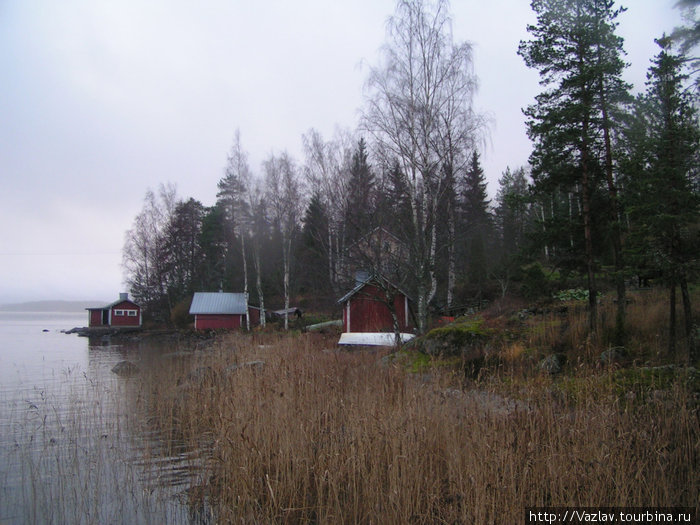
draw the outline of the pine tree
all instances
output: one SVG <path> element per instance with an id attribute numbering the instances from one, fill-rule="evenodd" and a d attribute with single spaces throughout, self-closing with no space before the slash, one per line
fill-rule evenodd
<path id="1" fill-rule="evenodd" d="M 551 204 L 568 206 L 570 213 L 569 243 L 572 248 L 581 245 L 589 294 L 589 329 L 594 332 L 597 327 L 597 289 L 595 276 L 604 230 L 612 231 L 617 281 L 623 286 L 617 290 L 624 297 L 624 284 L 622 280 L 619 221 L 620 211 L 616 194 L 611 137 L 615 123 L 616 111 L 625 100 L 626 85 L 620 78 L 625 63 L 621 60 L 622 40 L 615 35 L 616 18 L 621 11 L 614 9 L 612 0 L 532 0 L 532 6 L 537 16 L 537 25 L 527 27 L 533 38 L 520 44 L 519 51 L 527 66 L 539 70 L 542 84 L 547 88 L 536 97 L 536 103 L 526 109 L 528 133 L 535 146 L 530 159 L 535 189 L 541 194 L 560 195 L 558 201 Z M 571 212 L 580 208 L 580 223 Z M 624 310 L 619 310 L 619 322 L 623 322 Z M 578 203 L 572 202 L 568 195 L 575 195 Z M 617 306 L 624 308 L 624 299 Z M 560 245 L 568 240 L 563 236 Z"/>

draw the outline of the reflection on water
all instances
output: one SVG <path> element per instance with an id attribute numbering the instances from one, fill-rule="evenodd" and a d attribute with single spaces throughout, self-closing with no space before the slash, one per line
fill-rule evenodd
<path id="1" fill-rule="evenodd" d="M 100 342 L 94 345 L 86 338 L 63 334 L 60 330 L 85 325 L 85 315 L 0 313 L 0 523 L 191 523 L 193 517 L 181 497 L 201 477 L 201 455 L 170 438 L 171 433 L 152 424 L 143 402 L 143 386 L 138 378 L 121 378 L 111 372 L 112 366 L 127 358 L 147 367 L 157 362 L 158 353 L 174 350 L 136 344 L 116 345 Z"/>

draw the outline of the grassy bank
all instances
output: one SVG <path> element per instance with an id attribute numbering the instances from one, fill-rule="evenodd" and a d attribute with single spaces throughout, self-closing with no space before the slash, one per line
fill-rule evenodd
<path id="1" fill-rule="evenodd" d="M 219 341 L 212 350 L 185 360 L 170 360 L 141 377 L 152 423 L 177 442 L 206 452 L 206 468 L 198 473 L 188 494 L 192 509 L 205 508 L 221 523 L 519 523 L 527 506 L 697 506 L 700 484 L 697 467 L 700 439 L 697 396 L 689 378 L 676 368 L 662 380 L 641 381 L 633 373 L 581 364 L 561 376 L 521 372 L 527 367 L 514 364 L 532 352 L 543 352 L 518 336 L 502 347 L 516 373 L 501 368 L 472 381 L 454 367 L 428 367 L 410 374 L 402 364 L 382 364 L 380 353 L 335 351 L 335 340 L 314 334 L 290 335 L 232 335 Z M 533 332 L 532 337 L 547 337 L 556 330 L 546 326 Z M 518 353 L 511 349 L 516 343 L 524 349 Z"/>

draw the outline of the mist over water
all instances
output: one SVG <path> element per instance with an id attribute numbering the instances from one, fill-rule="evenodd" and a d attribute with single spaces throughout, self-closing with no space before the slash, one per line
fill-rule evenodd
<path id="1" fill-rule="evenodd" d="M 162 441 L 159 429 L 150 427 L 148 418 L 139 404 L 141 386 L 136 379 L 119 377 L 111 372 L 112 366 L 125 359 L 139 362 L 144 353 L 159 351 L 145 346 L 112 345 L 107 341 L 96 341 L 60 331 L 87 324 L 87 314 L 0 312 L 0 523 L 192 523 L 192 518 L 184 498 L 197 457 L 189 451 Z"/>

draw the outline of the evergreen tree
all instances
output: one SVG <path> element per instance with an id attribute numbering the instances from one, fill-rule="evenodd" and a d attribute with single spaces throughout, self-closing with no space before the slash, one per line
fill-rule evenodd
<path id="1" fill-rule="evenodd" d="M 490 200 L 488 199 L 487 186 L 483 169 L 481 165 L 478 152 L 474 150 L 465 174 L 462 195 L 462 216 L 465 227 L 469 230 L 475 230 L 490 225 L 491 221 L 490 211 L 489 213 Z"/>
<path id="2" fill-rule="evenodd" d="M 462 221 L 464 236 L 464 246 L 466 247 L 467 277 L 477 295 L 481 297 L 488 270 L 486 256 L 488 247 L 487 240 L 491 238 L 492 228 L 492 220 L 489 208 L 490 204 L 484 172 L 481 166 L 478 152 L 474 151 L 472 155 L 465 174 L 462 192 Z"/>
<path id="3" fill-rule="evenodd" d="M 619 230 L 616 226 L 620 212 L 617 203 L 611 140 L 615 111 L 623 101 L 626 85 L 620 80 L 624 64 L 621 59 L 623 41 L 614 34 L 619 10 L 614 9 L 612 0 L 532 0 L 532 7 L 537 16 L 537 25 L 527 27 L 533 38 L 520 44 L 519 53 L 529 67 L 539 70 L 542 84 L 547 87 L 526 111 L 529 137 L 534 141 L 534 151 L 530 158 L 535 190 L 550 195 L 558 193 L 561 197 L 556 204 L 561 217 L 568 203 L 571 230 L 568 238 L 560 238 L 560 245 L 567 241 L 573 249 L 581 244 L 589 294 L 589 330 L 594 331 L 597 326 L 597 289 L 595 275 L 605 227 L 619 238 Z M 619 251 L 616 245 L 616 275 L 621 278 Z M 580 210 L 580 220 L 571 212 Z M 571 202 L 570 195 L 575 195 L 578 203 Z M 624 309 L 624 299 L 618 306 Z"/>
<path id="4" fill-rule="evenodd" d="M 303 270 L 300 274 L 300 286 L 310 295 L 318 299 L 332 296 L 332 289 L 326 269 L 327 249 L 326 241 L 328 237 L 328 216 L 322 202 L 322 197 L 318 191 L 314 191 L 307 207 L 302 221 L 303 225 L 301 235 L 300 244 L 299 265 Z"/>
<path id="5" fill-rule="evenodd" d="M 170 304 L 175 304 L 193 293 L 199 268 L 201 256 L 201 235 L 204 206 L 197 200 L 191 198 L 177 204 L 165 233 L 165 243 L 170 277 L 168 281 L 168 293 L 170 297 Z"/>
<path id="6" fill-rule="evenodd" d="M 405 176 L 397 160 L 384 172 L 383 188 L 378 197 L 377 210 L 379 217 L 379 223 L 383 225 L 390 231 L 399 238 L 403 240 L 411 238 L 412 234 L 411 207 L 408 197 L 408 190 L 406 185 Z"/>
<path id="7" fill-rule="evenodd" d="M 368 234 L 376 222 L 374 205 L 375 183 L 374 175 L 368 161 L 368 155 L 365 141 L 361 137 L 353 154 L 350 169 L 350 177 L 348 183 L 348 195 L 345 213 L 346 230 L 348 244 L 355 242 L 364 235 Z"/>
<path id="8" fill-rule="evenodd" d="M 630 149 L 628 162 L 627 193 L 631 226 L 631 242 L 637 262 L 654 268 L 660 271 L 669 287 L 671 330 L 668 350 L 675 353 L 675 289 L 680 286 L 684 305 L 686 335 L 692 360 L 696 358 L 694 351 L 692 311 L 688 289 L 688 280 L 696 271 L 699 249 L 697 226 L 700 215 L 700 197 L 697 186 L 700 134 L 697 111 L 690 94 L 684 88 L 684 82 L 687 78 L 682 72 L 685 57 L 671 53 L 669 39 L 663 38 L 658 41 L 662 49 L 650 68 L 647 93 L 638 102 L 635 123 L 629 130 Z"/>
<path id="9" fill-rule="evenodd" d="M 229 242 L 229 230 L 226 218 L 226 212 L 222 204 L 217 204 L 206 209 L 202 222 L 202 226 L 200 243 L 202 252 L 202 259 L 199 276 L 199 286 L 205 291 L 218 291 L 231 286 L 226 277 L 226 264 Z"/>
<path id="10" fill-rule="evenodd" d="M 501 253 L 508 258 L 516 253 L 525 245 L 527 227 L 531 221 L 528 190 L 528 183 L 524 168 L 519 168 L 513 171 L 508 167 L 499 180 L 499 188 L 496 196 L 495 225 L 499 235 Z"/>

